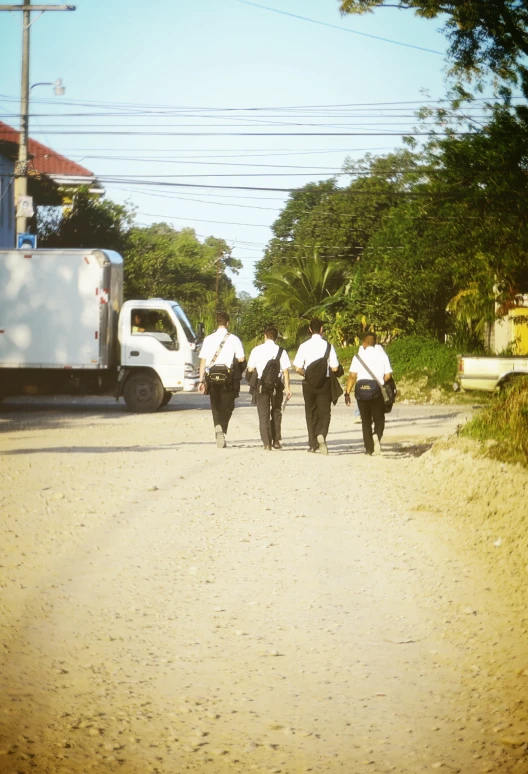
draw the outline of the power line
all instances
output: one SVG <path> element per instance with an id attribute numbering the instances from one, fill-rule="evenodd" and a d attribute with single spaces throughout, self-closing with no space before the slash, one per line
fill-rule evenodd
<path id="1" fill-rule="evenodd" d="M 266 228 L 269 230 L 270 226 L 266 224 L 255 224 L 235 222 L 217 221 L 206 219 L 202 219 L 187 217 L 173 216 L 145 213 L 137 213 L 137 215 L 143 217 L 164 218 L 170 220 L 179 220 L 210 223 L 217 225 L 231 225 Z"/>
<path id="2" fill-rule="evenodd" d="M 232 107 L 172 106 L 164 104 L 160 105 L 145 103 L 127 103 L 72 100 L 61 100 L 61 106 L 94 107 L 113 107 L 123 109 L 134 109 L 145 108 L 149 110 L 161 109 L 174 110 L 185 110 L 219 112 L 257 112 L 269 110 L 281 111 L 287 110 L 327 109 L 333 108 L 384 107 L 394 105 L 421 105 L 444 104 L 453 102 L 450 98 L 430 99 L 424 99 L 417 100 L 398 100 L 378 102 L 350 103 L 334 103 L 314 105 L 266 106 Z M 469 103 L 490 102 L 496 102 L 497 98 L 493 95 L 480 97 L 472 97 Z M 39 104 L 57 105 L 52 98 L 33 98 L 32 103 Z M 19 97 L 11 95 L 4 95 L 0 94 L 0 98 L 9 102 L 19 103 Z M 511 99 L 525 101 L 524 95 L 512 95 Z"/>
<path id="3" fill-rule="evenodd" d="M 272 12 L 301 20 L 338 30 L 344 32 L 380 41 L 418 50 L 425 52 L 443 56 L 446 55 L 442 52 L 410 44 L 356 31 L 351 29 L 338 26 L 330 23 L 324 22 L 277 9 L 265 6 L 246 0 L 238 0 L 238 2 Z"/>
<path id="4" fill-rule="evenodd" d="M 213 136 L 228 137 L 389 137 L 396 136 L 431 137 L 435 133 L 430 131 L 395 131 L 375 132 L 371 131 L 355 132 L 244 132 L 240 131 L 232 132 L 176 132 L 154 131 L 118 131 L 108 130 L 104 131 L 84 130 L 52 130 L 47 127 L 47 131 L 51 134 L 59 136 L 80 136 L 84 135 L 97 136 L 120 136 L 175 137 L 209 137 Z M 448 136 L 474 136 L 478 132 L 444 130 L 443 134 L 435 136 L 443 137 Z M 511 134 L 511 132 L 500 132 L 496 134 L 503 136 Z M 7 133 L 0 128 L 0 136 Z"/>

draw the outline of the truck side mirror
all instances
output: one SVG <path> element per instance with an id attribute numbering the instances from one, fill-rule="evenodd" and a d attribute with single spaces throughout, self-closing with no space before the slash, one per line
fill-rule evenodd
<path id="1" fill-rule="evenodd" d="M 197 328 L 198 340 L 203 340 L 205 336 L 205 326 L 203 322 L 199 322 Z"/>

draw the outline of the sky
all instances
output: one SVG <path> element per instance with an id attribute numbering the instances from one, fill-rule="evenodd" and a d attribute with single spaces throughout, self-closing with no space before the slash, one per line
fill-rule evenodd
<path id="1" fill-rule="evenodd" d="M 105 186 L 109 199 L 135 204 L 139 225 L 165 221 L 177 228 L 192 227 L 201 240 L 210 235 L 226 239 L 244 268 L 233 279 L 238 290 L 255 294 L 252 272 L 271 236 L 271 228 L 291 189 L 341 173 L 344 159 L 386 153 L 401 145 L 401 137 L 415 126 L 414 111 L 427 100 L 440 100 L 446 96 L 446 40 L 439 30 L 442 21 L 417 19 L 408 11 L 386 8 L 369 15 L 340 17 L 338 0 L 260 0 L 254 3 L 231 0 L 78 0 L 75 12 L 34 13 L 31 31 L 31 84 L 63 78 L 66 96 L 54 97 L 51 87 L 37 86 L 32 90 L 30 135 L 93 171 Z M 0 12 L 0 120 L 19 127 L 21 13 Z"/>

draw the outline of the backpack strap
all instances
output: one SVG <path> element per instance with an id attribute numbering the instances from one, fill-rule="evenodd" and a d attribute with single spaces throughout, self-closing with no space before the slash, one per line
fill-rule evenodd
<path id="1" fill-rule="evenodd" d="M 324 356 L 327 361 L 329 360 L 331 350 L 331 346 L 330 342 L 327 342 L 327 347 L 326 351 L 325 356 Z"/>
<path id="2" fill-rule="evenodd" d="M 220 353 L 230 334 L 228 331 L 225 336 L 221 342 L 212 359 L 210 363 L 209 364 L 208 368 L 211 368 L 215 363 L 220 354 Z"/>
<path id="3" fill-rule="evenodd" d="M 280 360 L 285 349 L 279 346 L 279 349 L 277 355 L 275 356 L 275 360 L 280 363 Z"/>
<path id="4" fill-rule="evenodd" d="M 358 353 L 356 356 L 360 363 L 370 375 L 373 379 L 375 381 L 378 383 L 380 387 L 384 386 L 383 382 L 382 382 L 375 376 L 371 370 L 367 365 L 362 359 Z"/>

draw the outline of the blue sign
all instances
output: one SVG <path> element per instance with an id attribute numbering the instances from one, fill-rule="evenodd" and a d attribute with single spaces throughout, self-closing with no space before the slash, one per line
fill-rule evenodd
<path id="1" fill-rule="evenodd" d="M 17 234 L 17 249 L 30 249 L 35 250 L 37 247 L 37 235 L 31 234 Z"/>

